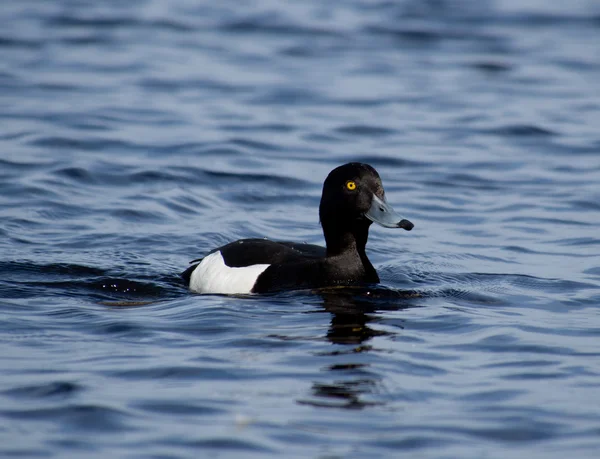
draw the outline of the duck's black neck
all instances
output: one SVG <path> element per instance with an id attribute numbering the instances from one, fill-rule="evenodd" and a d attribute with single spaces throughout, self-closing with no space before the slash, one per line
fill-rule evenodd
<path id="1" fill-rule="evenodd" d="M 371 222 L 367 221 L 355 221 L 346 225 L 336 221 L 322 222 L 326 244 L 327 253 L 327 257 L 333 257 L 340 256 L 354 258 L 359 258 L 364 272 L 365 281 L 377 283 L 379 279 L 373 266 L 367 256 L 365 250 L 368 237 L 368 233 Z"/>
<path id="2" fill-rule="evenodd" d="M 327 250 L 327 256 L 336 256 L 341 254 L 354 252 L 365 253 L 365 249 L 368 236 L 368 225 L 352 225 L 351 227 L 344 225 L 339 225 L 336 223 L 329 223 L 323 222 L 323 228 Z"/>

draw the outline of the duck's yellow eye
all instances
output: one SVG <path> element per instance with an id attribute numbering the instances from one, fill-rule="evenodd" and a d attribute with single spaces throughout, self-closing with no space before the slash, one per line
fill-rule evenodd
<path id="1" fill-rule="evenodd" d="M 356 189 L 356 183 L 353 181 L 347 181 L 346 183 L 346 187 L 347 189 L 352 191 Z"/>

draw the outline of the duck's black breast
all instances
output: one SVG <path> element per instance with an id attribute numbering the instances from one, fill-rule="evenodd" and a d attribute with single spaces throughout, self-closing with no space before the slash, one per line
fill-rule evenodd
<path id="1" fill-rule="evenodd" d="M 252 289 L 252 293 L 263 293 L 299 289 L 311 289 L 344 285 L 352 285 L 360 283 L 379 283 L 379 278 L 373 268 L 367 269 L 358 253 L 349 252 L 340 255 L 324 257 L 302 257 L 296 260 L 286 261 L 279 263 L 272 264 L 258 276 Z"/>

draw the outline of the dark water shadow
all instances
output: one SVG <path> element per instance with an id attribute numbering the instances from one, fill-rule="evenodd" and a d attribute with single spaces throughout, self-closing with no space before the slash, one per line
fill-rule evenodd
<path id="1" fill-rule="evenodd" d="M 414 300 L 423 296 L 417 291 L 404 291 L 389 289 L 379 286 L 370 287 L 348 287 L 332 289 L 322 289 L 316 293 L 323 299 L 322 309 L 331 315 L 330 324 L 325 338 L 335 347 L 330 351 L 317 354 L 330 362 L 333 357 L 334 363 L 330 363 L 324 367 L 323 371 L 330 374 L 332 382 L 317 381 L 312 384 L 310 397 L 298 400 L 299 404 L 325 408 L 347 409 L 356 410 L 385 403 L 376 396 L 379 390 L 381 377 L 372 367 L 368 354 L 380 352 L 367 342 L 378 336 L 390 336 L 396 334 L 372 326 L 381 320 L 380 312 L 404 310 L 422 306 Z"/>
<path id="2" fill-rule="evenodd" d="M 106 269 L 71 263 L 54 263 L 46 264 L 29 261 L 0 262 L 0 296 L 5 299 L 14 298 L 20 299 L 47 296 L 80 297 L 93 302 L 104 304 L 136 305 L 173 299 L 187 291 L 181 283 L 179 276 L 169 275 L 157 275 L 150 272 L 145 272 L 136 276 L 124 276 L 120 270 Z"/>
<path id="3" fill-rule="evenodd" d="M 378 286 L 368 287 L 348 287 L 333 289 L 323 289 L 315 292 L 323 298 L 323 308 L 331 314 L 331 323 L 326 338 L 333 344 L 344 344 L 359 345 L 376 336 L 388 335 L 392 333 L 374 329 L 368 325 L 378 319 L 375 313 L 386 310 L 396 311 L 414 307 L 421 307 L 415 303 L 414 298 L 423 297 L 423 293 L 412 290 L 401 291 Z"/>

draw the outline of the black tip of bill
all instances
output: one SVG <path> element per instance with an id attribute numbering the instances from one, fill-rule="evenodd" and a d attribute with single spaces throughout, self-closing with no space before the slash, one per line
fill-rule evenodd
<path id="1" fill-rule="evenodd" d="M 398 228 L 402 228 L 408 231 L 412 230 L 414 226 L 414 224 L 408 220 L 404 219 L 401 220 L 401 221 L 397 223 Z"/>

